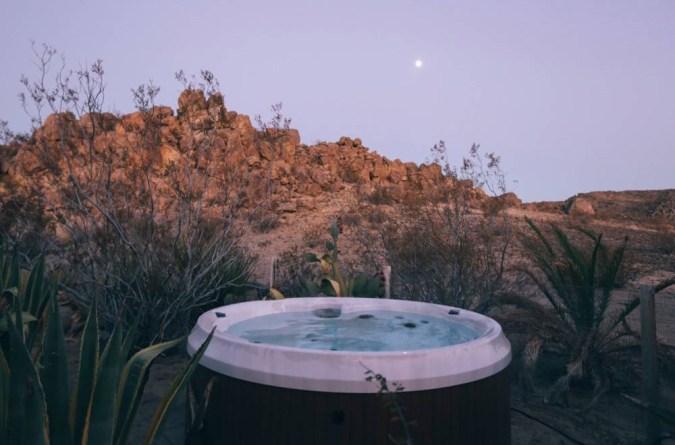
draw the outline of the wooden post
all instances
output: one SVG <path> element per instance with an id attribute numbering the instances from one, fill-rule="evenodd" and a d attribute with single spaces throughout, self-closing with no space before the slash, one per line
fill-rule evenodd
<path id="1" fill-rule="evenodd" d="M 659 407 L 659 385 L 656 331 L 655 308 L 655 294 L 654 287 L 643 285 L 639 287 L 640 297 L 640 317 L 642 349 L 642 361 L 644 377 L 644 381 L 645 401 L 655 407 Z M 657 416 L 648 410 L 646 416 L 646 444 L 651 444 L 656 443 L 660 436 L 660 422 Z"/>
<path id="2" fill-rule="evenodd" d="M 275 275 L 277 258 L 272 256 L 270 264 L 269 277 L 269 287 L 271 290 L 274 286 L 275 282 Z"/>
<path id="3" fill-rule="evenodd" d="M 387 265 L 383 266 L 384 288 L 384 298 L 389 299 L 391 298 L 391 266 Z"/>

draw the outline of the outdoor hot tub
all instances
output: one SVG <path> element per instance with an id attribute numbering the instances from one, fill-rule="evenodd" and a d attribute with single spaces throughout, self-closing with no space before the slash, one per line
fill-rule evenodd
<path id="1" fill-rule="evenodd" d="M 404 419 L 415 424 L 408 429 L 416 444 L 510 444 L 510 417 L 509 382 L 506 368 L 511 358 L 510 344 L 495 321 L 480 314 L 446 306 L 411 301 L 380 299 L 318 297 L 240 303 L 208 311 L 200 317 L 188 340 L 188 353 L 193 354 L 215 326 L 214 337 L 202 360 L 194 381 L 198 392 L 213 380 L 203 431 L 205 443 L 232 444 L 356 444 L 381 445 L 393 443 L 389 437 L 405 435 L 401 419 L 385 406 L 390 399 L 377 394 L 381 387 L 376 381 L 366 379 L 368 370 L 386 377 L 390 391 L 395 391 L 394 382 L 404 388 L 395 395 L 396 405 L 404 409 Z"/>

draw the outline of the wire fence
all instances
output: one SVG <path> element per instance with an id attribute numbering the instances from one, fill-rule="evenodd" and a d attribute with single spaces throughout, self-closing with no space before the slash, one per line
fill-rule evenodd
<path id="1" fill-rule="evenodd" d="M 663 291 L 656 293 L 655 298 L 656 332 L 659 343 L 670 346 L 675 347 L 675 288 L 671 287 Z M 639 296 L 638 291 L 628 290 L 617 290 L 615 293 L 616 303 L 625 303 Z M 638 308 L 629 315 L 627 319 L 630 327 L 640 333 L 640 312 Z"/>

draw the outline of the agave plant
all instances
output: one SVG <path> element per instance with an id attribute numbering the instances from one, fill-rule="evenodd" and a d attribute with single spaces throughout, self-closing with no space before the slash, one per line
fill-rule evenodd
<path id="1" fill-rule="evenodd" d="M 56 291 L 56 277 L 46 278 L 45 273 L 45 263 L 44 256 L 39 257 L 30 271 L 20 269 L 19 262 L 19 254 L 16 250 L 9 256 L 1 242 L 0 244 L 0 333 L 6 332 L 8 328 L 7 321 L 13 312 L 10 308 L 13 308 L 13 301 L 21 294 L 21 313 L 22 329 L 26 334 L 26 341 L 30 350 L 36 335 L 39 331 L 42 316 L 45 312 L 50 295 Z M 16 317 L 13 322 L 17 323 Z"/>
<path id="2" fill-rule="evenodd" d="M 516 313 L 499 319 L 505 327 L 526 332 L 529 337 L 526 341 L 524 349 L 524 373 L 529 382 L 539 356 L 545 349 L 563 354 L 566 359 L 566 371 L 553 385 L 547 399 L 551 401 L 565 401 L 565 396 L 571 382 L 577 380 L 589 380 L 593 383 L 594 395 L 591 405 L 610 387 L 609 359 L 621 357 L 623 353 L 638 346 L 637 336 L 626 323 L 626 318 L 639 304 L 639 298 L 634 298 L 622 305 L 614 302 L 616 295 L 614 291 L 617 285 L 627 243 L 626 237 L 618 247 L 612 248 L 603 241 L 602 233 L 598 235 L 579 228 L 581 235 L 587 239 L 588 243 L 576 243 L 557 225 L 551 225 L 552 233 L 550 239 L 533 221 L 526 219 L 533 235 L 523 237 L 523 244 L 532 262 L 531 267 L 520 268 L 523 273 L 534 283 L 548 304 L 542 304 L 532 298 L 511 294 L 501 296 L 502 303 L 514 305 L 517 309 Z"/>
<path id="3" fill-rule="evenodd" d="M 24 324 L 25 306 L 24 293 L 3 291 L 3 295 L 13 297 L 3 318 L 7 329 L 0 333 L 0 443 L 19 445 L 40 445 L 44 444 L 67 445 L 121 445 L 127 443 L 129 432 L 139 406 L 151 364 L 158 355 L 180 343 L 180 339 L 151 346 L 129 356 L 138 324 L 137 322 L 124 337 L 120 323 L 115 327 L 102 353 L 99 356 L 99 333 L 95 300 L 92 305 L 82 334 L 78 377 L 72 395 L 68 394 L 68 375 L 65 339 L 54 286 L 47 299 L 42 332 L 42 341 L 37 359 L 31 356 L 31 340 L 22 328 Z M 167 412 L 179 394 L 183 391 L 210 341 L 209 337 L 183 370 L 174 380 L 160 402 L 146 436 L 144 444 L 153 444 L 165 422 Z M 36 273 L 33 289 L 46 287 L 43 271 Z"/>
<path id="4" fill-rule="evenodd" d="M 322 273 L 318 283 L 312 281 L 307 279 L 303 280 L 303 286 L 309 295 L 323 294 L 329 296 L 349 296 L 378 297 L 381 293 L 381 279 L 370 277 L 367 273 L 362 272 L 353 277 L 347 277 L 342 273 L 338 256 L 338 241 L 340 230 L 338 219 L 333 219 L 330 228 L 331 241 L 326 242 L 325 246 L 328 252 L 321 256 L 311 253 L 306 254 L 306 260 L 320 265 Z"/>

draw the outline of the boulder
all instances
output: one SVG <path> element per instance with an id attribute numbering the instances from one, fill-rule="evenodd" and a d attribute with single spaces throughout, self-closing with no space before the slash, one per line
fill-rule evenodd
<path id="1" fill-rule="evenodd" d="M 348 137 L 344 136 L 341 136 L 339 140 L 338 145 L 341 146 L 348 148 L 350 148 L 354 146 L 354 143 L 352 139 Z"/>
<path id="2" fill-rule="evenodd" d="M 564 208 L 565 213 L 571 216 L 595 216 L 595 210 L 593 206 L 591 201 L 578 195 L 569 198 L 565 203 Z"/>
<path id="3" fill-rule="evenodd" d="M 38 140 L 43 139 L 47 142 L 58 142 L 65 138 L 71 138 L 76 135 L 75 126 L 77 122 L 72 112 L 65 112 L 61 113 L 55 113 L 48 116 L 40 129 L 36 130 L 35 135 Z"/>
<path id="4" fill-rule="evenodd" d="M 200 111 L 205 111 L 208 107 L 206 99 L 202 90 L 200 89 L 187 89 L 182 92 L 178 100 L 178 111 L 179 115 L 189 114 Z"/>
<path id="5" fill-rule="evenodd" d="M 520 208 L 522 205 L 522 201 L 516 194 L 512 192 L 508 192 L 501 195 L 497 198 L 501 201 L 503 208 Z"/>
<path id="6" fill-rule="evenodd" d="M 294 213 L 298 211 L 298 207 L 295 201 L 289 201 L 288 202 L 284 202 L 280 203 L 277 209 L 279 212 L 290 213 Z"/>

